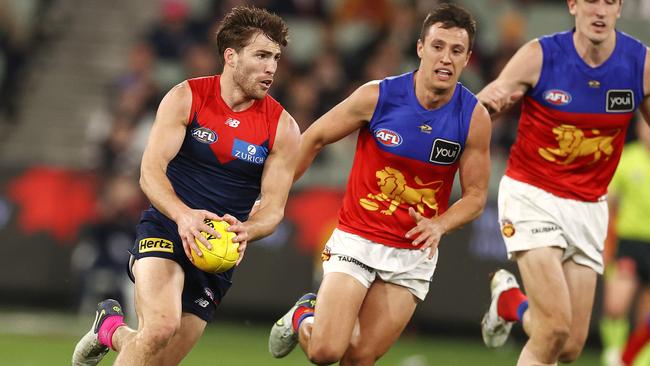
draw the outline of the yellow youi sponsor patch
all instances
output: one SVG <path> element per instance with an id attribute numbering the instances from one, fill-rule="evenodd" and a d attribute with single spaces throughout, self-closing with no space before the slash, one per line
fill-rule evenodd
<path id="1" fill-rule="evenodd" d="M 152 252 L 156 251 L 157 252 L 164 252 L 173 253 L 173 244 L 171 241 L 161 238 L 145 238 L 139 241 L 139 253 Z"/>

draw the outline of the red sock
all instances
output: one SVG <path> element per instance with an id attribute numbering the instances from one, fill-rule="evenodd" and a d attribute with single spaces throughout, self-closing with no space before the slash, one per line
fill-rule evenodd
<path id="1" fill-rule="evenodd" d="M 636 328 L 630 336 L 628 340 L 622 355 L 622 360 L 625 365 L 632 365 L 636 356 L 640 351 L 650 340 L 650 322 L 646 322 L 648 323 Z"/>
<path id="2" fill-rule="evenodd" d="M 514 321 L 521 320 L 518 314 L 519 307 L 523 302 L 527 301 L 527 297 L 523 294 L 519 288 L 516 287 L 505 291 L 500 294 L 497 305 L 497 312 L 500 317 L 507 321 Z"/>
<path id="3" fill-rule="evenodd" d="M 123 316 L 115 315 L 106 318 L 102 323 L 99 329 L 98 334 L 98 338 L 100 343 L 113 350 L 112 337 L 116 329 L 121 326 L 126 325 L 123 320 Z"/>
<path id="4" fill-rule="evenodd" d="M 298 332 L 300 325 L 301 322 L 306 318 L 310 316 L 313 316 L 314 312 L 314 308 L 313 308 L 306 306 L 299 306 L 295 311 L 292 318 L 292 323 L 294 331 Z"/>

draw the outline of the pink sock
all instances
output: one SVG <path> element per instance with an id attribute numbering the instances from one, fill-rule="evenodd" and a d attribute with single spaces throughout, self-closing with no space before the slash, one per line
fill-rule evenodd
<path id="1" fill-rule="evenodd" d="M 123 320 L 124 316 L 114 315 L 106 318 L 103 322 L 98 332 L 98 338 L 100 343 L 113 350 L 112 337 L 116 329 L 121 326 L 126 325 Z"/>

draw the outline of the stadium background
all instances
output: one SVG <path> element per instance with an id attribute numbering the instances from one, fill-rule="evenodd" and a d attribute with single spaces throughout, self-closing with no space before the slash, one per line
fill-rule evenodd
<path id="1" fill-rule="evenodd" d="M 186 78 L 216 73 L 220 67 L 211 35 L 216 21 L 237 4 L 255 4 L 281 14 L 289 22 L 291 41 L 283 56 L 271 94 L 289 110 L 303 129 L 364 81 L 412 70 L 417 64 L 415 44 L 423 18 L 436 1 L 412 0 L 112 0 L 0 0 L 0 365 L 68 365 L 69 352 L 90 321 L 95 303 L 106 296 L 118 297 L 128 306 L 131 287 L 125 276 L 126 249 L 132 244 L 133 227 L 145 202 L 137 185 L 139 161 L 157 104 L 168 88 Z M 186 364 L 282 365 L 265 354 L 266 328 L 303 292 L 318 288 L 319 251 L 334 226 L 355 143 L 354 136 L 327 148 L 292 191 L 285 220 L 275 234 L 251 246 L 215 322 Z M 491 191 L 487 209 L 478 220 L 443 239 L 441 255 L 429 296 L 418 309 L 403 339 L 381 365 L 456 365 L 513 364 L 523 338 L 520 330 L 505 349 L 495 352 L 482 348 L 478 323 L 489 301 L 488 274 L 500 266 L 516 270 L 506 259 L 496 220 L 496 186 L 516 130 L 516 113 L 495 121 Z M 475 93 L 495 76 L 517 48 L 530 38 L 572 27 L 565 1 L 466 0 L 457 2 L 471 10 L 478 21 L 478 36 L 472 59 L 460 80 Z M 626 0 L 618 28 L 650 44 L 650 0 Z M 583 365 L 596 364 L 599 343 L 594 322 Z M 297 354 L 285 364 L 306 364 Z M 600 292 L 592 319 L 599 319 Z"/>

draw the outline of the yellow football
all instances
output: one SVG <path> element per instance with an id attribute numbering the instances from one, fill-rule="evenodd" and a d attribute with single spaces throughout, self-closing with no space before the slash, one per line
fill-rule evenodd
<path id="1" fill-rule="evenodd" d="M 215 221 L 206 219 L 205 223 L 216 230 L 222 237 L 218 238 L 205 232 L 200 233 L 212 244 L 212 249 L 208 250 L 197 238 L 196 243 L 202 252 L 203 256 L 198 256 L 192 249 L 191 253 L 195 266 L 203 271 L 210 273 L 219 273 L 224 272 L 232 268 L 236 263 L 239 257 L 238 244 L 231 241 L 235 237 L 235 233 L 226 231 L 226 228 L 230 226 L 226 221 Z"/>

